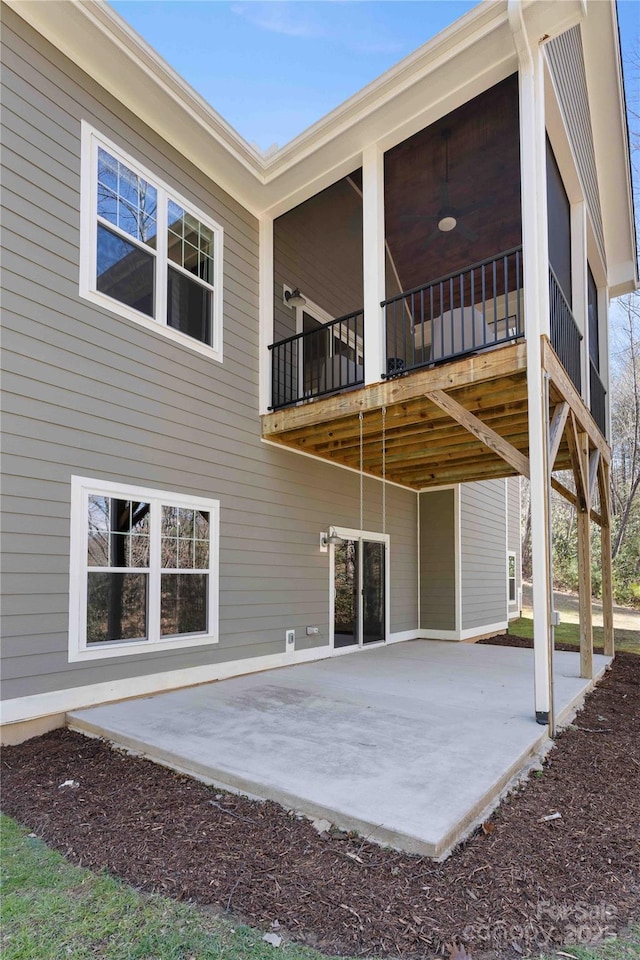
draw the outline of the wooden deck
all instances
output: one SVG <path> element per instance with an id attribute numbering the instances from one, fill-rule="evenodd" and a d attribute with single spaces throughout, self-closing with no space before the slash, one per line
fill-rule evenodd
<path id="1" fill-rule="evenodd" d="M 526 358 L 526 344 L 521 342 L 428 369 L 411 372 L 401 377 L 274 412 L 263 417 L 262 432 L 263 438 L 358 470 L 361 465 L 360 434 L 362 429 L 362 467 L 365 472 L 416 489 L 467 481 L 528 474 L 528 415 Z M 589 446 L 609 461 L 609 447 L 547 341 L 543 342 L 543 363 L 550 376 L 550 396 L 552 409 L 558 408 L 553 470 L 570 470 L 575 461 L 574 430 L 589 437 Z"/>

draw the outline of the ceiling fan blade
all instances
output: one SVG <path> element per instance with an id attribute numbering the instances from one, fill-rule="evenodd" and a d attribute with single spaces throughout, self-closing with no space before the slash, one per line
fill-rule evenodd
<path id="1" fill-rule="evenodd" d="M 441 237 L 443 235 L 441 231 L 436 227 L 425 239 L 422 244 L 421 248 L 423 252 L 430 246 L 437 237 Z"/>
<path id="2" fill-rule="evenodd" d="M 490 198 L 477 201 L 464 207 L 459 210 L 460 217 L 465 217 L 471 214 L 481 211 L 490 207 L 494 204 Z"/>
<path id="3" fill-rule="evenodd" d="M 478 239 L 478 235 L 463 223 L 458 220 L 457 228 L 461 233 L 469 239 L 474 241 Z"/>

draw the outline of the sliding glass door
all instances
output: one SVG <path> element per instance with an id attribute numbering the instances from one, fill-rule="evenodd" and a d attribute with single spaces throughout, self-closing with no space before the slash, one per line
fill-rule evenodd
<path id="1" fill-rule="evenodd" d="M 333 615 L 334 647 L 338 648 L 383 642 L 386 638 L 386 542 L 378 540 L 371 540 L 364 538 L 345 538 L 333 548 L 333 590 L 334 594 Z"/>

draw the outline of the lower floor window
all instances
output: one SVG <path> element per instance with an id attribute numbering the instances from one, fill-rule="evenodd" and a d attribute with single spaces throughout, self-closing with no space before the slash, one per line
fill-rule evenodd
<path id="1" fill-rule="evenodd" d="M 515 552 L 508 552 L 508 599 L 509 603 L 515 603 L 517 599 L 516 586 L 516 556 Z"/>
<path id="2" fill-rule="evenodd" d="M 167 647 L 217 641 L 217 566 L 219 502 L 75 477 L 72 482 L 72 512 L 70 658 L 77 659 L 135 652 L 152 647 Z"/>

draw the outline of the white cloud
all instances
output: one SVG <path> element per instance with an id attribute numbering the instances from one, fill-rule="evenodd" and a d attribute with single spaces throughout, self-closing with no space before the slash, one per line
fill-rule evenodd
<path id="1" fill-rule="evenodd" d="M 271 0 L 267 3 L 260 0 L 253 2 L 234 3 L 231 8 L 233 13 L 242 17 L 248 22 L 261 29 L 293 37 L 306 37 L 315 38 L 325 35 L 325 30 L 306 15 L 305 5 L 300 3 L 291 3 L 284 0 Z"/>

